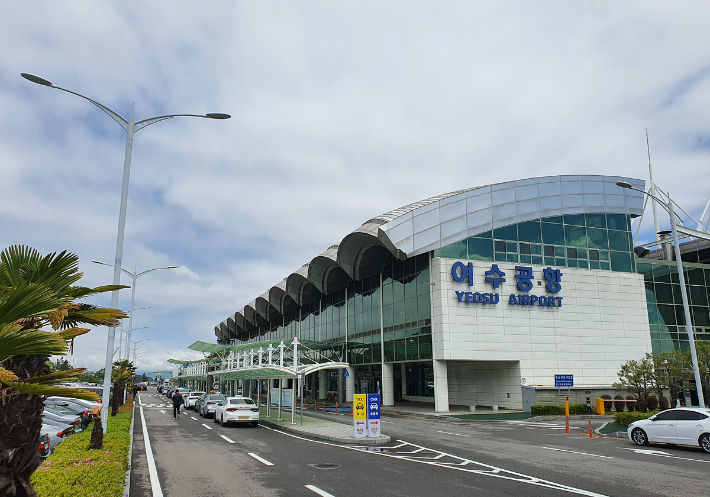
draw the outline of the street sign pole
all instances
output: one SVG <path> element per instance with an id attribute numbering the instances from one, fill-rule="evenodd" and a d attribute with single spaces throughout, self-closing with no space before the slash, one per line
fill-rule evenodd
<path id="1" fill-rule="evenodd" d="M 354 437 L 358 438 L 367 437 L 367 432 L 366 423 L 367 413 L 366 409 L 367 395 L 363 394 L 355 394 L 353 401 L 353 419 Z"/>

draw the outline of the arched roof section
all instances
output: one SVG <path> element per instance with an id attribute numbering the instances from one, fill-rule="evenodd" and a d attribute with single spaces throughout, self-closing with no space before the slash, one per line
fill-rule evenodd
<path id="1" fill-rule="evenodd" d="M 574 176 L 553 176 L 527 179 L 465 189 L 424 200 L 377 217 L 385 222 L 379 228 L 395 246 L 410 257 L 441 248 L 469 237 L 494 229 L 535 219 L 569 214 L 604 213 L 629 214 L 632 218 L 643 214 L 643 193 L 618 187 L 615 182 L 624 181 L 641 190 L 645 190 L 644 180 L 614 176 L 578 175 Z"/>
<path id="2" fill-rule="evenodd" d="M 298 270 L 287 277 L 286 282 L 286 293 L 300 306 L 313 302 L 319 299 L 321 295 L 320 291 L 308 280 L 308 274 L 309 264 L 306 264 Z"/>
<path id="3" fill-rule="evenodd" d="M 387 257 L 390 253 L 403 261 L 408 255 L 395 247 L 381 230 L 380 226 L 384 225 L 386 221 L 378 217 L 367 222 L 344 238 L 339 245 L 337 256 L 337 262 L 349 277 L 356 280 L 378 273 L 382 268 Z"/>
<path id="4" fill-rule="evenodd" d="M 215 326 L 215 329 L 214 329 L 216 337 L 220 340 L 225 340 L 225 339 L 221 331 L 221 329 L 219 326 Z"/>
<path id="5" fill-rule="evenodd" d="M 243 309 L 240 309 L 239 311 L 235 313 L 233 319 L 234 319 L 237 333 L 240 334 L 245 330 L 245 319 L 243 313 Z"/>
<path id="6" fill-rule="evenodd" d="M 263 319 L 268 321 L 269 317 L 269 310 L 268 312 L 269 305 L 268 296 L 268 292 L 267 292 L 256 298 L 255 303 L 255 310 Z"/>
<path id="7" fill-rule="evenodd" d="M 220 329 L 222 336 L 224 336 L 226 340 L 227 339 L 229 338 L 229 331 L 227 325 L 226 320 L 221 323 L 220 324 Z"/>
<path id="8" fill-rule="evenodd" d="M 236 338 L 236 324 L 233 318 L 234 317 L 229 317 L 226 321 L 228 332 L 228 338 Z"/>
<path id="9" fill-rule="evenodd" d="M 244 307 L 244 313 L 245 321 L 249 324 L 254 327 L 258 326 L 255 307 L 256 303 L 253 301 Z"/>
<path id="10" fill-rule="evenodd" d="M 337 262 L 337 256 L 339 245 L 334 245 L 311 261 L 308 268 L 308 280 L 323 294 L 329 294 L 346 288 L 350 279 L 347 274 Z"/>

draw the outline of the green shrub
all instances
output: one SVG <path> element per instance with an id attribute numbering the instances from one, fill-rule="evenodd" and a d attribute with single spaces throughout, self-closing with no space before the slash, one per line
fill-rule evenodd
<path id="1" fill-rule="evenodd" d="M 629 395 L 626 398 L 627 401 L 633 401 L 631 402 L 627 402 L 626 405 L 627 409 L 631 412 L 639 410 L 638 409 L 638 403 L 634 401 L 636 400 L 633 396 Z"/>
<path id="2" fill-rule="evenodd" d="M 657 397 L 654 395 L 649 395 L 647 401 L 646 406 L 649 411 L 653 411 L 657 409 L 659 403 Z"/>
<path id="3" fill-rule="evenodd" d="M 639 420 L 646 419 L 658 413 L 660 411 L 647 412 L 645 413 L 635 412 L 619 412 L 615 413 L 614 417 L 615 423 L 627 426 L 633 422 Z"/>
<path id="4" fill-rule="evenodd" d="M 610 412 L 612 408 L 612 405 L 611 396 L 607 394 L 603 394 L 601 397 L 604 401 L 603 403 L 605 412 Z"/>
<path id="5" fill-rule="evenodd" d="M 614 398 L 614 408 L 616 412 L 623 412 L 625 404 L 623 396 L 617 394 Z"/>
<path id="6" fill-rule="evenodd" d="M 548 405 L 535 405 L 531 407 L 531 414 L 534 416 L 565 416 L 565 411 L 564 406 Z M 580 415 L 587 414 L 587 408 L 585 403 L 569 404 L 570 415 Z"/>
<path id="7" fill-rule="evenodd" d="M 586 404 L 584 403 L 577 403 L 573 404 L 570 404 L 570 415 L 581 415 L 586 414 L 588 413 Z"/>
<path id="8" fill-rule="evenodd" d="M 88 450 L 93 424 L 81 433 L 70 437 L 59 445 L 51 455 L 32 476 L 31 481 L 39 497 L 88 497 L 95 496 L 110 497 L 122 495 L 125 476 L 129 464 L 128 453 L 130 442 L 130 425 L 132 413 L 121 413 L 109 418 L 103 449 L 97 450 Z"/>

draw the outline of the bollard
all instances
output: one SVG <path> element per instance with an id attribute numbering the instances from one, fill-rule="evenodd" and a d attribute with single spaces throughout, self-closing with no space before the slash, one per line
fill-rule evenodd
<path id="1" fill-rule="evenodd" d="M 317 410 L 317 400 L 315 400 L 314 403 L 314 410 Z"/>
<path id="2" fill-rule="evenodd" d="M 325 411 L 326 409 L 326 404 L 325 399 L 323 403 L 322 410 Z"/>
<path id="3" fill-rule="evenodd" d="M 569 417 L 567 416 L 565 416 L 565 434 L 569 435 Z"/>
<path id="4" fill-rule="evenodd" d="M 592 429 L 591 420 L 589 420 L 589 438 L 591 439 L 593 438 Z"/>
<path id="5" fill-rule="evenodd" d="M 336 400 L 335 407 L 335 412 L 338 413 L 338 405 Z"/>

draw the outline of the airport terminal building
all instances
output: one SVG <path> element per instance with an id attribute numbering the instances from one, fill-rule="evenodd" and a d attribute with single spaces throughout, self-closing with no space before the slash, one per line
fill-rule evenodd
<path id="1" fill-rule="evenodd" d="M 373 218 L 221 322 L 214 330 L 219 344 L 248 345 L 294 338 L 318 345 L 320 354 L 350 365 L 347 369 L 322 370 L 305 379 L 305 390 L 318 399 L 329 393 L 349 401 L 354 393 L 381 391 L 384 405 L 393 405 L 395 398 L 431 402 L 443 413 L 451 406 L 494 406 L 521 410 L 533 389 L 553 389 L 556 374 L 573 375 L 576 389 L 609 389 L 623 363 L 651 352 L 684 347 L 683 315 L 674 260 L 665 260 L 657 251 L 640 258 L 634 252 L 631 220 L 643 214 L 644 194 L 615 185 L 622 180 L 644 191 L 644 181 L 630 178 L 587 175 L 542 177 L 469 188 L 423 200 Z M 697 339 L 710 338 L 709 298 L 710 268 L 706 247 L 686 251 L 693 262 L 684 263 Z"/>

